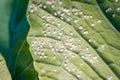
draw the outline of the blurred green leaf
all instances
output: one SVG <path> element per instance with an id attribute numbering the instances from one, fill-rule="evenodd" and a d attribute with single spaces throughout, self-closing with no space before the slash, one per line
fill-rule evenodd
<path id="1" fill-rule="evenodd" d="M 9 53 L 8 55 L 9 42 L 9 38 L 8 35 L 9 37 L 9 33 L 8 29 L 10 29 L 8 27 L 9 23 L 8 25 L 9 21 L 9 18 L 11 10 L 12 0 L 7 1 L 9 0 L 1 0 L 0 5 L 0 80 L 12 80 L 11 77 L 11 76 L 8 69 L 7 64 L 7 63 L 9 60 L 8 61 Z"/>

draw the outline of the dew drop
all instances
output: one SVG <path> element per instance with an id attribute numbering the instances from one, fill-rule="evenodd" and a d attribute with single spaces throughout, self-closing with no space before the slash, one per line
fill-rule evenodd
<path id="1" fill-rule="evenodd" d="M 70 18 L 67 18 L 66 21 L 69 22 L 71 21 Z"/>
<path id="2" fill-rule="evenodd" d="M 111 75 L 108 79 L 107 77 L 107 80 L 113 80 L 113 77 Z"/>
<path id="3" fill-rule="evenodd" d="M 107 13 L 108 12 L 112 10 L 112 8 L 110 7 L 108 8 L 107 8 L 105 12 Z"/>
<path id="4" fill-rule="evenodd" d="M 61 17 L 59 18 L 62 20 L 65 18 Z"/>
<path id="5" fill-rule="evenodd" d="M 92 40 L 90 39 L 88 39 L 88 42 L 92 42 Z"/>
<path id="6" fill-rule="evenodd" d="M 120 0 L 115 0 L 115 2 L 118 2 Z"/>
<path id="7" fill-rule="evenodd" d="M 78 21 L 79 20 L 74 20 L 74 23 L 77 23 Z"/>
<path id="8" fill-rule="evenodd" d="M 57 69 L 54 69 L 54 72 L 57 72 Z"/>
<path id="9" fill-rule="evenodd" d="M 114 14 L 112 14 L 112 17 L 115 18 L 117 16 Z"/>
<path id="10" fill-rule="evenodd" d="M 94 24 L 93 22 L 91 25 L 92 27 L 96 25 Z"/>
<path id="11" fill-rule="evenodd" d="M 86 49 L 87 50 L 89 50 L 88 46 Z"/>
<path id="12" fill-rule="evenodd" d="M 53 60 L 57 59 L 56 58 L 55 54 L 53 57 Z"/>
<path id="13" fill-rule="evenodd" d="M 82 15 L 83 13 L 81 10 L 80 14 Z"/>
<path id="14" fill-rule="evenodd" d="M 34 13 L 34 10 L 32 9 L 31 8 L 30 13 Z"/>
<path id="15" fill-rule="evenodd" d="M 61 24 L 59 23 L 57 23 L 58 28 Z"/>
<path id="16" fill-rule="evenodd" d="M 55 5 L 51 5 L 52 8 L 55 8 Z"/>
<path id="17" fill-rule="evenodd" d="M 57 16 L 57 14 L 58 13 L 54 12 L 54 15 Z"/>
<path id="18" fill-rule="evenodd" d="M 120 7 L 119 8 L 118 6 L 117 11 L 120 11 Z"/>
<path id="19" fill-rule="evenodd" d="M 101 48 L 105 48 L 105 47 L 102 43 Z"/>
<path id="20" fill-rule="evenodd" d="M 82 34 L 86 35 L 90 33 L 88 31 L 83 31 L 85 32 Z"/>
<path id="21" fill-rule="evenodd" d="M 45 73 L 47 72 L 43 69 L 41 69 L 42 74 L 43 73 Z"/>
<path id="22" fill-rule="evenodd" d="M 77 16 L 78 14 L 79 13 L 75 12 L 74 15 Z"/>
<path id="23" fill-rule="evenodd" d="M 89 16 L 91 20 L 93 17 L 93 16 Z"/>
<path id="24" fill-rule="evenodd" d="M 83 28 L 83 26 L 80 25 L 79 28 L 81 31 Z"/>
<path id="25" fill-rule="evenodd" d="M 57 14 L 61 14 L 61 11 L 57 11 Z"/>
<path id="26" fill-rule="evenodd" d="M 80 66 L 81 64 L 81 66 L 85 64 L 81 63 Z"/>
<path id="27" fill-rule="evenodd" d="M 43 8 L 46 9 L 48 7 L 45 5 L 43 5 Z"/>
<path id="28" fill-rule="evenodd" d="M 62 3 L 60 0 L 59 2 L 60 6 Z"/>
<path id="29" fill-rule="evenodd" d="M 82 71 L 80 71 L 77 73 L 77 77 L 80 78 L 82 73 Z"/>
<path id="30" fill-rule="evenodd" d="M 41 3 L 37 6 L 40 8 L 44 7 L 43 6 L 43 4 Z"/>
<path id="31" fill-rule="evenodd" d="M 101 20 L 96 21 L 99 23 L 101 23 Z"/>
<path id="32" fill-rule="evenodd" d="M 67 13 L 70 17 L 71 13 L 70 12 Z"/>
<path id="33" fill-rule="evenodd" d="M 73 32 L 70 32 L 71 37 L 73 34 Z"/>

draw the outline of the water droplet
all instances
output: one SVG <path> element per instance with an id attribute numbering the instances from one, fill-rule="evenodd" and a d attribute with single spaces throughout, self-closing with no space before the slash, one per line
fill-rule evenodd
<path id="1" fill-rule="evenodd" d="M 77 16 L 79 14 L 76 12 L 73 14 Z"/>
<path id="2" fill-rule="evenodd" d="M 88 46 L 86 49 L 87 50 L 89 50 Z"/>
<path id="3" fill-rule="evenodd" d="M 54 12 L 54 15 L 57 16 L 57 12 Z"/>
<path id="4" fill-rule="evenodd" d="M 59 23 L 57 23 L 58 28 L 61 24 Z"/>
<path id="5" fill-rule="evenodd" d="M 71 37 L 73 34 L 73 32 L 70 32 Z"/>
<path id="6" fill-rule="evenodd" d="M 48 7 L 45 5 L 43 5 L 43 8 L 46 9 Z"/>
<path id="7" fill-rule="evenodd" d="M 120 7 L 119 8 L 118 6 L 117 11 L 120 11 Z"/>
<path id="8" fill-rule="evenodd" d="M 82 15 L 83 13 L 81 10 L 80 14 Z"/>
<path id="9" fill-rule="evenodd" d="M 83 31 L 85 32 L 82 34 L 86 35 L 90 33 L 88 31 Z"/>
<path id="10" fill-rule="evenodd" d="M 80 71 L 77 73 L 77 77 L 80 78 L 82 73 L 82 71 Z"/>
<path id="11" fill-rule="evenodd" d="M 93 17 L 93 16 L 89 16 L 91 20 Z"/>
<path id="12" fill-rule="evenodd" d="M 62 3 L 62 1 L 59 1 L 60 6 Z"/>
<path id="13" fill-rule="evenodd" d="M 81 31 L 83 28 L 83 26 L 80 25 L 79 28 Z"/>
<path id="14" fill-rule="evenodd" d="M 92 42 L 92 40 L 90 39 L 88 39 L 88 42 Z"/>
<path id="15" fill-rule="evenodd" d="M 72 20 L 69 18 L 67 18 L 66 21 L 69 22 Z"/>
<path id="16" fill-rule="evenodd" d="M 74 23 L 77 23 L 78 21 L 79 20 L 74 20 Z"/>
<path id="17" fill-rule="evenodd" d="M 31 8 L 30 13 L 34 13 L 34 10 L 32 9 Z"/>
<path id="18" fill-rule="evenodd" d="M 51 5 L 52 8 L 55 8 L 55 5 Z"/>
<path id="19" fill-rule="evenodd" d="M 57 72 L 57 69 L 54 69 L 54 72 Z"/>
<path id="20" fill-rule="evenodd" d="M 80 66 L 81 64 L 81 66 L 85 64 L 81 63 Z"/>
<path id="21" fill-rule="evenodd" d="M 106 79 L 108 80 L 113 80 L 113 77 L 111 76 Z"/>
<path id="22" fill-rule="evenodd" d="M 61 14 L 61 11 L 57 11 L 57 14 Z"/>
<path id="23" fill-rule="evenodd" d="M 114 14 L 112 14 L 113 19 L 115 17 L 117 16 Z"/>
<path id="24" fill-rule="evenodd" d="M 42 15 L 42 18 L 46 18 L 46 16 L 44 15 Z"/>
<path id="25" fill-rule="evenodd" d="M 59 16 L 64 17 L 64 13 L 63 13 Z"/>
<path id="26" fill-rule="evenodd" d="M 45 69 L 41 69 L 42 74 L 43 73 L 46 73 L 46 70 Z"/>
<path id="27" fill-rule="evenodd" d="M 61 39 L 61 37 L 59 36 L 56 38 Z"/>
<path id="28" fill-rule="evenodd" d="M 62 20 L 65 18 L 61 17 L 59 18 Z"/>
<path id="29" fill-rule="evenodd" d="M 93 22 L 91 25 L 92 27 L 96 25 L 94 24 Z"/>
<path id="30" fill-rule="evenodd" d="M 55 54 L 53 57 L 53 60 L 57 59 L 56 58 Z"/>
<path id="31" fill-rule="evenodd" d="M 101 23 L 101 20 L 96 21 L 99 23 Z"/>
<path id="32" fill-rule="evenodd" d="M 119 0 L 115 0 L 115 2 L 119 2 Z"/>
<path id="33" fill-rule="evenodd" d="M 107 8 L 105 12 L 108 13 L 106 12 L 112 11 L 112 8 L 110 7 L 108 8 Z"/>
<path id="34" fill-rule="evenodd" d="M 44 7 L 43 6 L 43 4 L 41 3 L 37 6 L 40 8 Z"/>
<path id="35" fill-rule="evenodd" d="M 102 43 L 101 48 L 105 48 L 105 47 Z"/>
<path id="36" fill-rule="evenodd" d="M 70 17 L 71 13 L 70 12 L 67 13 Z"/>

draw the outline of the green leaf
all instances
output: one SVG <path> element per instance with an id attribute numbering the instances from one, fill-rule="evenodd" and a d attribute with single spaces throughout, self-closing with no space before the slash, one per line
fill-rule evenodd
<path id="1" fill-rule="evenodd" d="M 29 51 L 29 47 L 26 41 L 26 36 L 29 29 L 29 25 L 26 19 L 26 11 L 28 3 L 28 0 L 14 0 L 13 8 L 10 20 L 10 24 L 9 28 L 10 34 L 9 33 L 10 38 L 10 42 L 9 53 L 10 57 L 9 55 L 9 63 L 8 61 L 9 65 L 8 66 L 11 73 L 12 77 L 13 80 L 35 80 L 37 79 L 37 75 L 34 69 L 33 65 L 33 61 L 31 55 Z"/>
<path id="2" fill-rule="evenodd" d="M 8 28 L 9 18 L 11 10 L 11 8 L 12 0 L 7 1 L 9 0 L 2 0 L 0 3 L 0 52 L 4 53 L 3 56 L 7 59 L 8 52 L 9 42 L 9 33 Z M 7 6 L 6 7 L 6 5 L 7 5 Z"/>
<path id="3" fill-rule="evenodd" d="M 0 37 L 3 37 L 1 38 L 0 39 L 0 46 L 5 46 L 3 47 L 8 48 L 8 25 L 10 13 L 11 4 L 12 0 L 7 1 L 9 0 L 2 0 L 0 3 Z M 6 7 L 6 5 L 7 5 L 7 6 Z"/>
<path id="4" fill-rule="evenodd" d="M 2 0 L 0 3 L 0 80 L 12 80 L 11 77 L 11 75 L 10 74 L 7 65 L 8 67 L 8 63 L 7 62 L 9 61 L 8 56 L 9 56 L 8 51 L 9 43 L 8 45 L 9 41 L 9 37 L 7 36 L 9 36 L 8 27 L 9 18 L 11 10 L 11 8 L 12 0 L 7 1 L 9 0 Z"/>
<path id="5" fill-rule="evenodd" d="M 119 33 L 114 27 L 107 19 L 100 9 L 96 0 L 51 0 L 53 1 L 45 0 L 30 0 L 29 2 L 27 14 L 27 18 L 30 25 L 30 30 L 27 37 L 27 40 L 30 46 L 30 51 L 34 60 L 34 66 L 38 74 L 39 80 L 119 80 L 120 78 L 120 60 L 119 62 L 120 56 L 120 35 Z"/>

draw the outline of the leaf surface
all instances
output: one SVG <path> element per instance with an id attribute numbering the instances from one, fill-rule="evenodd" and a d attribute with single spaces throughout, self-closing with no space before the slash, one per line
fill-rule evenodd
<path id="1" fill-rule="evenodd" d="M 39 80 L 69 80 L 82 80 L 119 80 L 120 76 L 120 63 L 119 58 L 120 60 L 120 35 L 119 33 L 114 27 L 107 19 L 102 12 L 97 3 L 96 0 L 44 0 L 30 0 L 29 2 L 27 14 L 27 18 L 30 25 L 30 30 L 27 37 L 27 40 L 30 46 L 30 51 L 33 57 L 34 61 L 34 66 L 36 70 L 38 73 Z"/>

